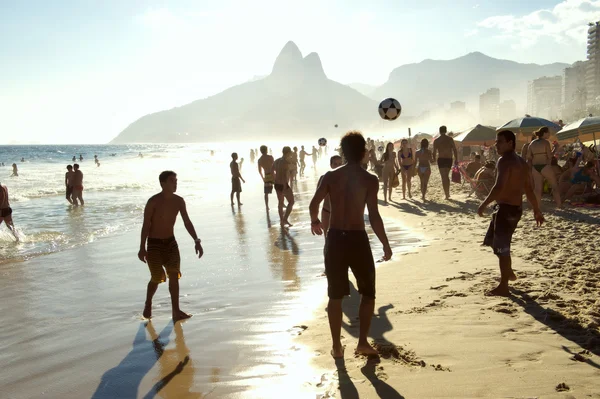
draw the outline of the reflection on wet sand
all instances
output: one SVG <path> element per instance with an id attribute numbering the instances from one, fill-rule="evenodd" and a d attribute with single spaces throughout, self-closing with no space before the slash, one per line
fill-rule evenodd
<path id="1" fill-rule="evenodd" d="M 248 253 L 246 231 L 246 227 L 244 217 L 241 208 L 238 207 L 237 213 L 232 205 L 232 212 L 235 223 L 236 232 L 238 237 L 237 243 L 237 247 L 241 248 L 241 255 L 244 261 L 248 262 Z"/>
<path id="2" fill-rule="evenodd" d="M 296 291 L 300 290 L 300 279 L 297 273 L 298 258 L 300 251 L 298 246 L 294 238 L 288 229 L 283 228 L 277 229 L 272 227 L 269 231 L 272 244 L 269 246 L 270 264 L 273 274 L 279 277 L 285 284 L 285 292 Z"/>

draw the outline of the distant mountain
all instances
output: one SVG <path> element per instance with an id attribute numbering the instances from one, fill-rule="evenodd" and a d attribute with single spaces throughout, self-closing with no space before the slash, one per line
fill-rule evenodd
<path id="1" fill-rule="evenodd" d="M 338 123 L 340 127 L 367 128 L 378 123 L 377 102 L 349 87 L 328 79 L 324 71 L 318 53 L 311 53 L 303 57 L 298 47 L 290 41 L 284 47 L 276 59 L 271 74 L 263 78 L 257 78 L 226 90 L 216 95 L 179 107 L 147 115 L 132 123 L 115 138 L 111 143 L 154 142 L 186 142 L 231 140 L 244 138 L 250 135 L 254 138 L 283 137 L 292 134 L 296 137 L 310 137 L 331 132 Z"/>
<path id="2" fill-rule="evenodd" d="M 523 64 L 512 61 L 496 59 L 479 52 L 475 52 L 452 60 L 425 60 L 419 63 L 403 65 L 395 69 L 390 73 L 388 81 L 374 91 L 371 97 L 376 100 L 391 97 L 397 98 L 403 104 L 403 115 L 416 115 L 440 105 L 448 106 L 450 102 L 458 100 L 467 102 L 467 106 L 473 110 L 478 110 L 479 96 L 490 88 L 499 88 L 501 100 L 512 99 L 517 103 L 517 110 L 524 109 L 527 95 L 527 82 L 540 77 L 560 75 L 568 64 L 558 63 L 544 65 L 532 64 Z"/>
<path id="3" fill-rule="evenodd" d="M 374 93 L 377 88 L 377 86 L 361 83 L 356 82 L 358 83 L 350 83 L 346 85 L 350 87 L 365 95 L 366 96 L 371 97 Z"/>

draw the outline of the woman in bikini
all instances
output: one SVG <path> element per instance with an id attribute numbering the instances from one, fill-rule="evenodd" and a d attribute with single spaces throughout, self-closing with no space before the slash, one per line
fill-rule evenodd
<path id="1" fill-rule="evenodd" d="M 408 197 L 412 199 L 411 188 L 411 181 L 414 169 L 416 163 L 414 159 L 412 148 L 409 147 L 408 139 L 403 139 L 401 142 L 401 147 L 398 153 L 398 160 L 400 167 L 401 172 L 402 184 L 403 199 L 406 199 L 405 194 L 408 185 Z"/>
<path id="2" fill-rule="evenodd" d="M 535 193 L 539 203 L 541 202 L 544 178 L 548 181 L 552 189 L 552 193 L 557 207 L 561 207 L 561 199 L 556 177 L 551 166 L 551 160 L 553 157 L 551 144 L 548 140 L 550 130 L 546 127 L 542 127 L 535 132 L 537 139 L 532 141 L 529 146 L 527 156 L 527 160 L 533 168 L 532 171 L 535 189 Z"/>
<path id="3" fill-rule="evenodd" d="M 382 154 L 381 162 L 383 165 L 382 178 L 383 176 L 383 185 L 384 201 L 387 205 L 388 197 L 391 202 L 392 191 L 392 187 L 395 175 L 399 172 L 399 166 L 398 166 L 396 153 L 393 151 L 394 149 L 393 143 L 389 142 L 386 146 L 386 151 Z"/>
<path id="4" fill-rule="evenodd" d="M 431 173 L 431 164 L 434 160 L 433 157 L 433 153 L 428 148 L 429 143 L 427 139 L 423 139 L 420 143 L 421 147 L 415 154 L 416 161 L 418 161 L 418 174 L 420 179 L 421 185 L 422 200 L 426 201 L 425 197 Z"/>

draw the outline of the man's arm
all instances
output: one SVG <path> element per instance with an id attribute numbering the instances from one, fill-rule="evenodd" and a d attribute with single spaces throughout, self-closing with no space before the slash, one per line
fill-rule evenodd
<path id="1" fill-rule="evenodd" d="M 525 172 L 527 176 L 525 180 L 525 185 L 524 189 L 526 197 L 528 201 L 531 205 L 533 209 L 535 219 L 538 226 L 541 226 L 545 220 L 541 211 L 538 200 L 534 192 L 534 189 L 532 185 L 532 173 L 530 168 L 524 168 Z"/>
<path id="2" fill-rule="evenodd" d="M 310 203 L 309 208 L 309 212 L 311 220 L 311 230 L 314 234 L 321 235 L 322 231 L 321 224 L 318 216 L 320 205 L 329 192 L 329 172 L 327 172 L 322 178 L 319 183 L 316 191 Z"/>
<path id="3" fill-rule="evenodd" d="M 146 263 L 146 242 L 149 235 L 151 224 L 152 217 L 154 212 L 154 202 L 152 197 L 147 203 L 144 212 L 144 218 L 142 227 L 141 232 L 141 237 L 140 250 L 138 254 L 138 258 L 143 262 Z"/>
<path id="4" fill-rule="evenodd" d="M 508 168 L 505 160 L 501 157 L 498 161 L 497 166 L 497 174 L 495 183 L 487 197 L 480 206 L 478 212 L 481 216 L 484 209 L 492 202 L 496 200 L 496 199 L 503 190 L 508 180 L 509 174 Z"/>
<path id="5" fill-rule="evenodd" d="M 369 214 L 369 220 L 372 228 L 378 238 L 382 244 L 384 249 L 384 260 L 388 260 L 392 258 L 392 253 L 385 230 L 383 222 L 378 209 L 378 200 L 377 195 L 379 188 L 379 184 L 377 178 L 373 178 L 368 182 L 367 195 L 366 201 Z"/>
<path id="6" fill-rule="evenodd" d="M 201 240 L 197 236 L 195 229 L 188 215 L 185 201 L 182 197 L 181 200 L 180 210 L 184 225 L 184 226 L 190 235 L 193 239 L 195 243 L 195 248 L 196 252 L 199 256 L 199 258 L 203 256 L 203 249 L 201 245 Z"/>
<path id="7" fill-rule="evenodd" d="M 262 167 L 260 163 L 258 163 L 258 170 L 259 174 L 263 180 L 263 182 L 265 178 L 263 174 Z"/>
<path id="8" fill-rule="evenodd" d="M 456 146 L 454 139 L 452 139 L 452 148 L 454 156 L 455 162 L 456 164 L 458 161 L 458 154 Z"/>
<path id="9" fill-rule="evenodd" d="M 68 186 L 68 173 L 65 173 L 65 186 L 69 187 Z"/>
<path id="10" fill-rule="evenodd" d="M 433 143 L 432 160 L 435 162 L 438 149 L 437 148 L 437 144 L 435 140 Z"/>

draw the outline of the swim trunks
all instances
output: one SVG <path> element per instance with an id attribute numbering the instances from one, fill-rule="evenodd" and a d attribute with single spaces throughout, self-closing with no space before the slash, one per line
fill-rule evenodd
<path id="1" fill-rule="evenodd" d="M 285 186 L 284 184 L 277 184 L 277 182 L 274 186 L 276 191 L 281 192 L 283 192 L 283 190 L 289 188 L 288 184 L 286 182 Z"/>
<path id="2" fill-rule="evenodd" d="M 357 281 L 358 289 L 359 293 L 370 298 L 375 298 L 375 266 L 367 234 L 364 230 L 357 230 L 347 231 L 334 229 L 330 229 L 327 234 L 325 249 L 325 267 L 328 283 L 328 296 L 332 299 L 340 299 L 350 294 L 348 272 L 348 268 L 350 268 Z"/>
<path id="3" fill-rule="evenodd" d="M 451 169 L 452 167 L 453 162 L 453 158 L 438 158 L 437 162 L 438 166 L 440 169 L 444 168 Z"/>
<path id="4" fill-rule="evenodd" d="M 71 196 L 73 192 L 73 187 L 71 186 L 67 186 L 66 189 L 66 198 L 69 199 L 70 199 Z"/>
<path id="5" fill-rule="evenodd" d="M 177 242 L 176 241 L 174 236 L 166 239 L 148 238 L 147 247 L 147 262 L 151 275 L 151 281 L 158 284 L 166 281 L 165 269 L 167 274 L 177 273 L 179 278 L 181 277 L 180 266 L 180 256 Z"/>
<path id="6" fill-rule="evenodd" d="M 12 209 L 9 207 L 0 210 L 0 217 L 7 217 L 12 215 Z"/>
<path id="7" fill-rule="evenodd" d="M 510 256 L 510 248 L 512 236 L 522 215 L 522 207 L 508 204 L 497 204 L 494 208 L 494 212 L 487 232 L 483 244 L 492 247 L 494 254 L 498 256 Z"/>
<path id="8" fill-rule="evenodd" d="M 73 191 L 83 191 L 84 187 L 81 185 L 77 185 L 79 186 L 74 186 L 73 189 Z"/>
<path id="9" fill-rule="evenodd" d="M 240 193 L 242 192 L 241 183 L 240 179 L 237 177 L 232 177 L 232 192 Z"/>
<path id="10" fill-rule="evenodd" d="M 273 184 L 271 183 L 266 183 L 265 181 L 264 188 L 264 194 L 271 194 L 273 190 Z"/>

